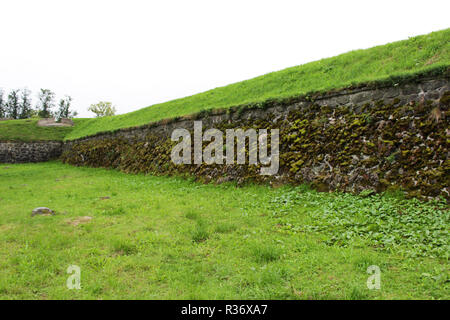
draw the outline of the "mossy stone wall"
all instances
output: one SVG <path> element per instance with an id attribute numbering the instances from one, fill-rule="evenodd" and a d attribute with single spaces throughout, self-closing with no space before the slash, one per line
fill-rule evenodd
<path id="1" fill-rule="evenodd" d="M 449 119 L 450 89 L 448 76 L 444 75 L 436 78 L 423 78 L 381 87 L 365 86 L 320 94 L 265 102 L 221 110 L 214 110 L 190 116 L 161 121 L 144 126 L 120 130 L 66 142 L 61 160 L 69 164 L 114 168 L 127 172 L 161 174 L 188 175 L 205 182 L 236 181 L 240 184 L 250 181 L 276 185 L 282 183 L 308 183 L 320 190 L 335 190 L 358 192 L 367 189 L 382 191 L 392 188 L 404 189 L 410 196 L 429 197 L 443 196 L 449 198 L 449 179 L 450 167 L 448 147 L 450 142 Z M 203 130 L 214 128 L 224 130 L 229 128 L 280 129 L 280 170 L 276 176 L 259 176 L 259 165 L 176 165 L 170 161 L 170 153 L 174 143 L 169 139 L 173 129 L 184 128 L 192 132 L 194 120 L 203 120 Z"/>

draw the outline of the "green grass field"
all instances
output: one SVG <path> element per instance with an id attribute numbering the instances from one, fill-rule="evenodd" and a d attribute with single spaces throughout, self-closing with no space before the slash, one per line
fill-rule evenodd
<path id="1" fill-rule="evenodd" d="M 178 178 L 123 174 L 117 171 L 68 166 L 57 162 L 0 166 L 0 299 L 112 299 L 432 299 L 449 299 L 448 231 L 449 225 L 448 209 L 444 202 L 422 203 L 416 200 L 406 200 L 394 195 L 358 196 L 335 193 L 318 193 L 303 186 L 274 188 L 252 185 L 236 188 L 233 184 L 205 185 Z M 370 290 L 366 288 L 367 267 L 375 264 L 381 268 L 381 290 Z M 66 286 L 68 265 L 78 265 L 81 269 L 81 290 L 69 290 Z M 31 216 L 32 209 L 39 206 L 47 206 L 57 211 L 55 216 Z M 78 219 L 85 216 L 93 217 L 89 222 Z"/>
<path id="2" fill-rule="evenodd" d="M 369 82 L 382 81 L 392 77 L 402 78 L 417 73 L 445 66 L 450 66 L 450 29 L 424 35 L 364 50 L 355 50 L 338 56 L 317 61 L 267 74 L 248 80 L 213 89 L 205 92 L 155 105 L 122 115 L 88 120 L 66 135 L 66 139 L 70 140 L 94 134 L 100 132 L 141 125 L 163 119 L 195 113 L 201 111 L 263 101 L 272 98 L 279 98 L 297 96 L 308 93 L 345 87 L 350 85 Z"/>
<path id="3" fill-rule="evenodd" d="M 34 164 L 0 164 L 0 299 L 450 299 L 449 236 L 450 224 L 449 207 L 445 200 L 422 202 L 416 199 L 404 199 L 398 194 L 364 194 L 319 193 L 304 186 L 295 187 L 287 185 L 277 188 L 260 185 L 248 185 L 238 188 L 234 184 L 206 185 L 180 178 L 124 174 L 118 171 L 65 165 L 58 161 Z M 360 50 L 290 68 L 195 95 L 155 105 L 123 115 L 93 119 L 75 119 L 75 127 L 36 127 L 36 119 L 0 121 L 0 140 L 30 141 L 74 139 L 104 131 L 109 131 L 216 108 L 221 108 L 339 88 L 362 83 L 405 77 L 450 66 L 450 29 L 364 50 Z M 81 290 L 70 290 L 66 287 L 67 269 L 71 264 L 81 267 Z M 381 271 L 381 290 L 367 289 L 367 267 L 377 265 Z M 57 213 L 53 216 L 31 216 L 32 209 L 41 206 L 51 207 Z"/>
<path id="4" fill-rule="evenodd" d="M 79 126 L 88 119 L 83 119 L 73 119 L 74 123 L 74 127 L 43 127 L 37 126 L 38 119 L 10 120 L 4 121 L 0 121 L 0 141 L 10 140 L 19 141 L 38 141 L 49 140 L 62 141 L 66 135 Z"/>

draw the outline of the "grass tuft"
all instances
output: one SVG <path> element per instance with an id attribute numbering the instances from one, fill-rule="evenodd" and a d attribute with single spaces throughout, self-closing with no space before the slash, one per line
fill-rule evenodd
<path id="1" fill-rule="evenodd" d="M 275 261 L 279 259 L 281 259 L 280 258 L 282 254 L 282 250 L 278 247 L 273 245 L 263 244 L 257 244 L 259 245 L 255 245 L 252 249 L 252 254 L 258 263 L 267 263 Z"/>
<path id="2" fill-rule="evenodd" d="M 191 235 L 193 241 L 197 243 L 199 243 L 205 241 L 209 238 L 210 235 L 207 229 L 207 227 L 206 223 L 202 220 L 197 220 L 197 222 L 196 226 L 192 232 Z"/>
<path id="3" fill-rule="evenodd" d="M 237 228 L 235 224 L 231 223 L 219 223 L 215 228 L 215 232 L 218 233 L 223 233 L 223 234 L 232 232 L 236 230 Z"/>
<path id="4" fill-rule="evenodd" d="M 131 255 L 137 253 L 138 250 L 137 249 L 136 245 L 135 245 L 127 240 L 117 240 L 113 242 L 113 248 L 114 252 L 120 255 Z"/>

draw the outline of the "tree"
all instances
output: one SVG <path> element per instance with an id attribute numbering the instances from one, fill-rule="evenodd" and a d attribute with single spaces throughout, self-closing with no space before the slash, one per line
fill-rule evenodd
<path id="1" fill-rule="evenodd" d="M 20 108 L 19 95 L 20 90 L 16 89 L 13 90 L 12 89 L 8 96 L 8 100 L 6 104 L 8 117 L 9 117 L 13 119 L 18 119 L 19 117 Z"/>
<path id="2" fill-rule="evenodd" d="M 25 89 L 22 90 L 21 100 L 20 109 L 20 113 L 19 118 L 22 119 L 30 118 L 32 114 L 31 99 L 30 94 L 31 94 L 30 90 L 29 90 L 25 88 Z"/>
<path id="3" fill-rule="evenodd" d="M 77 114 L 77 112 L 75 111 L 71 111 L 70 109 L 71 105 L 72 97 L 71 97 L 67 95 L 62 99 L 60 99 L 59 105 L 59 109 L 57 114 L 57 118 L 59 119 L 64 118 L 71 118 L 76 116 Z"/>
<path id="4" fill-rule="evenodd" d="M 100 101 L 100 102 L 96 104 L 92 104 L 88 109 L 88 111 L 90 111 L 96 114 L 96 118 L 97 117 L 111 116 L 115 114 L 116 110 L 116 108 L 111 104 L 113 103 L 109 102 Z"/>
<path id="5" fill-rule="evenodd" d="M 51 90 L 47 89 L 40 89 L 39 97 L 38 112 L 39 117 L 44 118 L 50 118 L 52 115 L 52 109 L 54 106 L 54 101 L 55 95 Z"/>
<path id="6" fill-rule="evenodd" d="M 6 116 L 6 107 L 4 97 L 4 92 L 2 88 L 0 88 L 0 118 L 5 118 Z"/>

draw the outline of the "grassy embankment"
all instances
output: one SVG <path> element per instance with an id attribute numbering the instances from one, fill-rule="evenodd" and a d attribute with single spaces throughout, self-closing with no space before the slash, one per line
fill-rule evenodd
<path id="1" fill-rule="evenodd" d="M 361 196 L 333 193 L 319 193 L 304 188 L 281 187 L 276 189 L 253 185 L 237 188 L 231 184 L 204 185 L 177 178 L 125 174 L 111 170 L 73 167 L 55 162 L 0 166 L 0 298 L 9 299 L 107 299 L 114 298 L 127 299 L 255 299 L 449 299 L 448 237 L 449 217 L 444 203 L 421 203 L 416 200 L 405 200 L 391 195 Z M 381 290 L 370 290 L 366 288 L 367 268 L 375 264 L 381 268 Z M 68 265 L 78 265 L 81 269 L 81 290 L 69 290 L 66 286 Z M 30 216 L 32 208 L 47 205 L 58 213 L 53 216 Z M 89 216 L 91 220 L 79 218 Z"/>
<path id="2" fill-rule="evenodd" d="M 450 29 L 444 30 L 364 50 L 356 50 L 333 57 L 270 73 L 248 80 L 213 89 L 205 92 L 155 105 L 122 115 L 88 120 L 76 128 L 67 135 L 66 139 L 70 140 L 104 131 L 111 131 L 123 128 L 141 125 L 163 119 L 175 117 L 212 109 L 222 108 L 263 101 L 269 99 L 297 96 L 313 92 L 330 90 L 368 82 L 393 81 L 422 72 L 450 66 Z"/>
<path id="3" fill-rule="evenodd" d="M 37 126 L 38 119 L 25 119 L 23 120 L 14 120 L 0 121 L 0 141 L 46 141 L 51 140 L 58 141 L 62 141 L 66 135 L 79 126 L 88 119 L 73 119 L 75 126 L 73 127 L 45 127 Z"/>
<path id="4" fill-rule="evenodd" d="M 0 140 L 17 140 L 21 141 L 40 140 L 71 140 L 100 132 L 141 125 L 163 119 L 186 115 L 208 110 L 259 102 L 271 99 L 283 98 L 340 88 L 363 83 L 378 82 L 394 82 L 404 77 L 410 77 L 420 73 L 441 70 L 450 66 L 450 29 L 444 30 L 364 50 L 356 50 L 333 57 L 312 62 L 263 75 L 252 79 L 213 89 L 205 92 L 155 105 L 125 114 L 110 117 L 86 119 L 78 119 L 74 128 L 41 128 L 34 125 L 34 120 L 17 120 L 0 122 Z"/>

